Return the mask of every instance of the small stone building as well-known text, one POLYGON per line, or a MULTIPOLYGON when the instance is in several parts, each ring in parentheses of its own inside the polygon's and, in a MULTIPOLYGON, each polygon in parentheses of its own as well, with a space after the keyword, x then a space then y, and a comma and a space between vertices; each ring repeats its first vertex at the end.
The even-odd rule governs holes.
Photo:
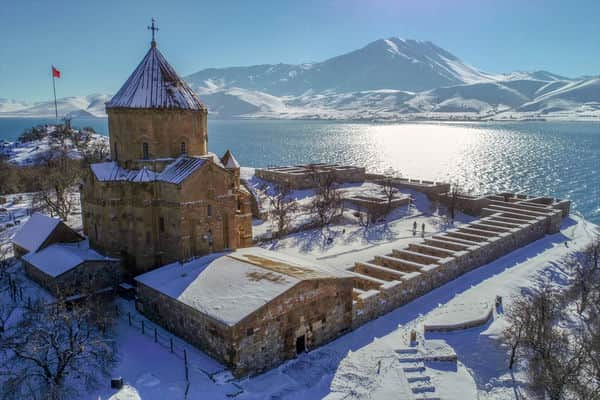
POLYGON ((352 325, 352 277, 301 260, 257 248, 248 248, 224 255, 204 257, 184 264, 174 263, 137 277, 138 293, 137 309, 149 318, 203 350, 232 369, 236 377, 262 372, 300 353, 323 344, 350 330, 352 325))
POLYGON ((121 280, 120 263, 118 259, 103 256, 89 248, 89 243, 85 240, 77 243, 58 243, 52 244, 36 252, 31 252, 22 257, 24 269, 29 278, 36 282, 57 297, 63 298, 75 295, 91 293, 107 289, 115 289, 121 280))
POLYGON ((252 218, 250 204, 251 195, 240 183, 240 166, 229 151, 222 160, 208 151, 207 110, 190 87, 179 77, 160 52, 153 40, 149 51, 119 91, 106 105, 108 117, 112 162, 92 164, 81 189, 82 215, 84 231, 89 238, 92 247, 112 257, 121 257, 126 275, 131 277, 168 263, 186 260, 216 251, 246 247, 252 244, 252 218))
POLYGON ((62 243, 77 242, 83 240, 83 237, 72 229, 59 219, 50 217, 40 213, 34 213, 11 240, 15 257, 20 258, 30 252, 35 252, 48 246, 54 243, 62 243))

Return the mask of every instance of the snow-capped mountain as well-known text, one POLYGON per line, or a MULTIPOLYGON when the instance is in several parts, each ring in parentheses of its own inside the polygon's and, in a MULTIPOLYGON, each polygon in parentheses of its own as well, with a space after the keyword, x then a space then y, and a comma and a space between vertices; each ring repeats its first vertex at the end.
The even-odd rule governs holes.
POLYGON ((382 89, 393 89, 411 91, 421 91, 444 86, 466 83, 494 80, 495 76, 480 71, 464 63, 453 55, 430 42, 425 42, 395 38, 376 40, 360 49, 318 63, 295 65, 284 64, 202 70, 185 78, 194 87, 237 87, 265 92, 277 96, 296 96, 309 92, 320 92, 330 90, 338 92, 347 92, 382 89))
MULTIPOLYGON (((205 69, 184 78, 216 117, 273 118, 376 119, 443 118, 473 118, 478 119, 501 118, 600 118, 600 77, 586 77, 575 80, 546 71, 524 72, 520 71, 504 74, 487 73, 467 64, 454 55, 430 42, 391 38, 377 40, 357 50, 320 62, 294 65, 284 64, 205 69)), ((77 116, 105 116, 104 103, 111 97, 106 94, 59 99, 59 114, 77 116)), ((54 111, 53 101, 32 104, 0 99, 0 116, 52 116, 54 111)))
MULTIPOLYGON (((109 100, 111 96, 104 94, 93 94, 95 95, 69 97, 57 99, 57 107, 59 116, 82 117, 104 117, 106 116, 104 103, 109 100)), ((14 101, 15 100, 0 99, 0 116, 25 117, 54 117, 55 113, 54 100, 49 101, 30 103, 14 101)))

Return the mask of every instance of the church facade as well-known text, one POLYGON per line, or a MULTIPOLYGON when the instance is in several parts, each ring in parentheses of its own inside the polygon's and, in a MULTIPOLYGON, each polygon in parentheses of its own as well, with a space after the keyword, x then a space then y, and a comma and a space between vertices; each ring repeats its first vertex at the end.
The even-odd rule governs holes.
POLYGON ((229 151, 221 158, 208 152, 207 110, 189 86, 179 77, 160 52, 153 39, 150 50, 116 95, 106 105, 109 123, 111 161, 91 165, 81 191, 83 228, 93 247, 107 255, 123 259, 125 275, 134 276, 170 262, 183 261, 213 252, 250 246, 252 242, 252 217, 250 207, 250 194, 240 183, 240 166, 229 151))

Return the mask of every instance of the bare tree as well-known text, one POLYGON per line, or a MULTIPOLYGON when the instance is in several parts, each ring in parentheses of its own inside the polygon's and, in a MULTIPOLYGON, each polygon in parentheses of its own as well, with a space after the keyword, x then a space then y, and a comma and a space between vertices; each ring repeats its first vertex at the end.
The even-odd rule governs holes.
POLYGON ((338 188, 333 172, 328 170, 320 170, 315 167, 311 167, 311 178, 315 186, 315 195, 310 205, 311 210, 315 216, 317 224, 321 227, 327 226, 343 215, 344 208, 342 196, 338 188))
POLYGON ((270 218, 275 221, 277 228, 277 236, 280 237, 286 233, 289 227, 289 223, 291 222, 292 214, 298 209, 298 205, 295 199, 291 197, 292 191, 291 186, 288 184, 275 186, 273 194, 270 195, 266 187, 263 191, 268 199, 270 204, 269 213, 270 218))
POLYGON ((396 196, 398 192, 397 188, 393 186, 393 179, 390 177, 386 177, 381 183, 382 188, 382 192, 386 200, 386 214, 390 212, 392 208, 392 202, 396 196))
POLYGON ((508 344, 510 348, 509 369, 512 370, 522 344, 525 339, 526 331, 531 324, 530 303, 530 299, 526 296, 514 299, 506 315, 508 324, 503 331, 503 336, 504 342, 508 344))
POLYGON ((448 202, 447 208, 452 222, 455 220, 456 212, 458 208, 459 200, 463 193, 462 189, 458 183, 453 183, 451 187, 450 192, 447 194, 448 202))
POLYGON ((39 191, 35 197, 36 201, 43 208, 47 210, 53 215, 58 215, 61 219, 66 220, 70 214, 76 202, 73 198, 76 189, 75 185, 79 182, 82 172, 80 161, 71 159, 65 151, 59 151, 48 155, 42 160, 39 173, 37 177, 39 186, 39 191))
POLYGON ((77 389, 83 388, 90 389, 97 387, 100 378, 108 375, 110 368, 115 361, 115 347, 108 321, 112 321, 106 307, 99 316, 99 308, 85 305, 77 305, 69 309, 64 302, 49 306, 37 301, 32 306, 25 309, 21 321, 6 331, 0 342, 0 349, 3 361, 0 367, 1 390, 3 398, 12 399, 28 398, 39 399, 62 399, 81 396, 77 389))
POLYGON ((530 386, 540 399, 564 400, 572 398, 598 400, 600 392, 600 374, 598 369, 600 350, 600 343, 598 313, 587 311, 591 318, 583 318, 579 321, 573 320, 573 316, 566 312, 570 296, 566 296, 564 292, 547 286, 514 300, 506 314, 508 325, 504 331, 503 338, 510 346, 510 355, 509 368, 513 368, 517 356, 523 356, 527 362, 527 370, 530 386), (589 325, 593 320, 594 328, 589 325))
POLYGON ((572 284, 568 292, 568 294, 575 303, 579 314, 582 315, 590 305, 595 305, 594 300, 599 300, 596 298, 600 293, 600 239, 596 238, 584 251, 575 255, 570 261, 570 265, 574 276, 572 284))

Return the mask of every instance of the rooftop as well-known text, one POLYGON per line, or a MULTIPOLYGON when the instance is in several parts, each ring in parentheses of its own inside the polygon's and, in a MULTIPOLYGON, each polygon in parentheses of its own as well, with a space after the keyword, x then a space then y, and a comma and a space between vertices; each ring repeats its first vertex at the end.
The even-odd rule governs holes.
POLYGON ((28 251, 35 252, 40 248, 57 226, 61 223, 60 219, 50 217, 40 213, 34 213, 12 239, 12 242, 28 251))
POLYGON ((37 252, 31 252, 25 255, 23 259, 40 270, 54 278, 71 270, 84 262, 89 261, 117 260, 116 259, 105 257, 90 248, 87 240, 76 243, 59 243, 53 244, 37 252))
POLYGON ((339 272, 311 264, 310 261, 258 248, 245 248, 231 253, 206 256, 183 264, 174 263, 138 276, 137 281, 185 304, 229 326, 233 326, 249 315, 288 290, 303 280, 327 278, 344 275, 339 272))
POLYGON ((117 93, 106 105, 106 109, 115 108, 168 109, 207 110, 192 89, 182 80, 156 47, 152 46, 138 66, 117 93))
POLYGON ((136 170, 123 168, 113 161, 109 162, 97 163, 91 165, 91 169, 98 181, 119 181, 142 182, 160 181, 168 183, 179 184, 189 177, 194 172, 204 165, 207 161, 211 160, 223 168, 223 166, 220 160, 214 154, 210 153, 208 155, 199 157, 180 156, 167 165, 162 172, 155 172, 145 166, 136 170))

